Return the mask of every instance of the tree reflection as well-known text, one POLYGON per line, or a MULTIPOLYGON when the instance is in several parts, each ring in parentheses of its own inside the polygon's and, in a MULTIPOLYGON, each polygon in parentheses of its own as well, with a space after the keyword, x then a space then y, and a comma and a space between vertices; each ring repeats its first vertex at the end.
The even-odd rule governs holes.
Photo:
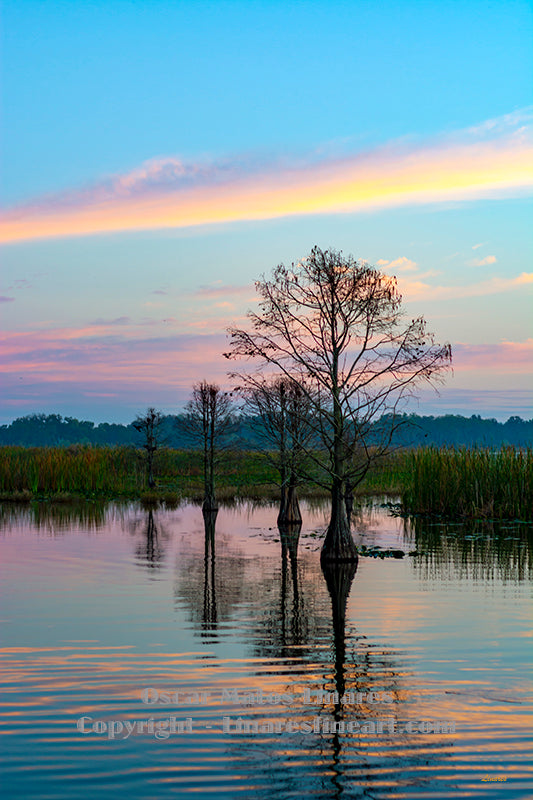
POLYGON ((520 581, 529 579, 533 574, 533 528, 531 524, 514 522, 505 523, 481 520, 458 523, 437 522, 419 517, 412 517, 405 520, 404 533, 417 555, 412 557, 415 568, 422 578, 429 580, 449 579, 520 581))
POLYGON ((130 527, 131 532, 139 538, 135 550, 136 562, 142 566, 150 572, 160 569, 165 555, 165 550, 163 540, 169 536, 160 522, 156 521, 153 508, 147 508, 145 518, 134 520, 130 527))
POLYGON ((191 552, 181 554, 177 579, 174 590, 175 601, 177 605, 185 605, 191 620, 202 637, 217 638, 218 627, 228 620, 236 607, 246 595, 250 596, 254 594, 254 586, 246 577, 247 560, 239 549, 234 547, 224 537, 215 548, 215 530, 218 511, 202 510, 204 535, 203 550, 203 559, 195 547, 191 552))
MULTIPOLYGON (((346 607, 348 598, 357 567, 357 562, 347 562, 332 565, 322 561, 321 566, 331 600, 333 633, 334 667, 334 679, 336 691, 340 697, 344 696, 346 687, 345 676, 346 646, 346 607)), ((339 710, 335 705, 335 714, 339 710)))
POLYGON ((289 644, 302 645, 304 638, 304 622, 299 589, 297 550, 302 522, 291 524, 287 523, 278 525, 281 545, 281 582, 280 605, 280 642, 283 649, 289 644), (292 582, 292 606, 288 609, 290 585, 292 582))
POLYGON ((204 556, 204 590, 203 597, 204 601, 202 621, 204 630, 209 631, 214 631, 217 627, 216 571, 215 564, 215 529, 218 510, 203 509, 202 511, 204 522, 205 535, 204 556))
MULTIPOLYGON (((349 594, 358 566, 358 562, 346 562, 339 564, 329 562, 322 560, 321 565, 324 577, 331 600, 332 614, 334 662, 334 683, 337 701, 333 703, 333 720, 338 723, 343 720, 345 708, 342 701, 346 688, 345 672, 346 654, 346 607, 349 594)), ((341 797, 343 790, 341 781, 342 771, 340 766, 342 743, 339 727, 337 725, 332 737, 331 749, 332 753, 331 776, 331 781, 334 791, 331 797, 341 797)))
MULTIPOLYGON (((375 796, 375 775, 401 769, 403 780, 421 781, 418 771, 421 757, 434 765, 450 756, 449 740, 438 735, 416 737, 390 731, 389 721, 411 716, 403 701, 412 697, 413 689, 410 673, 399 653, 371 641, 349 624, 347 608, 357 571, 355 562, 336 565, 321 564, 315 554, 299 550, 301 525, 279 527, 279 556, 277 562, 267 557, 246 558, 227 536, 218 540, 215 560, 215 515, 204 517, 204 539, 203 560, 197 551, 181 559, 176 594, 178 602, 185 603, 200 637, 217 636, 221 625, 231 617, 231 623, 258 662, 257 670, 235 671, 234 684, 243 694, 256 688, 291 694, 299 700, 285 708, 237 707, 231 704, 215 712, 241 718, 248 724, 269 718, 311 724, 318 718, 321 726, 319 732, 271 736, 238 733, 225 739, 231 752, 235 749, 237 770, 253 761, 259 785, 253 790, 256 796, 297 794, 330 798, 375 796), (301 695, 305 687, 324 695, 322 700, 305 704, 301 695), (389 692, 390 703, 376 701, 376 693, 389 692), (290 769, 291 760, 302 760, 300 769, 290 769), (362 727, 352 729, 354 721, 362 727)), ((389 796, 386 786, 380 784, 383 796, 389 796)), ((392 780, 391 794, 398 788, 392 780)))

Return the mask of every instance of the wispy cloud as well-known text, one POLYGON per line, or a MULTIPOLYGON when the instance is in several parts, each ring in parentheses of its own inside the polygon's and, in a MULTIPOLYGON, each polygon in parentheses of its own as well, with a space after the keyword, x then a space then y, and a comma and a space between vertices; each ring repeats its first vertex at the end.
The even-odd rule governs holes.
POLYGON ((530 369, 533 364, 533 337, 521 342, 505 341, 495 344, 481 344, 455 343, 453 349, 454 371, 493 370, 501 374, 518 373, 522 374, 530 369))
POLYGON ((488 417, 495 417, 503 421, 508 419, 512 415, 519 415, 525 419, 530 419, 532 415, 532 394, 530 390, 524 389, 510 389, 480 388, 461 388, 455 386, 443 388, 439 390, 438 396, 428 390, 421 390, 420 395, 421 401, 418 407, 414 408, 418 413, 440 415, 447 413, 458 414, 469 416, 473 413, 488 417))
MULTIPOLYGON (((123 413, 129 408, 138 410, 148 404, 167 407, 174 410, 189 397, 193 383, 205 377, 229 388, 233 384, 227 379, 228 362, 220 355, 228 348, 225 334, 179 333, 165 336, 143 337, 121 326, 113 326, 109 328, 93 326, 39 330, 5 334, 0 342, 3 353, 0 365, 0 374, 4 393, 3 404, 17 415, 28 410, 59 409, 69 398, 74 409, 83 404, 83 397, 118 399, 123 413)), ((483 407, 472 387, 484 390, 506 386, 505 397, 510 413, 524 413, 522 407, 527 405, 526 393, 533 360, 533 338, 522 342, 507 341, 491 344, 452 343, 455 379, 441 393, 460 391, 466 380, 472 402, 464 407, 479 412, 483 407), (524 389, 519 403, 512 400, 512 393, 524 389)), ((440 399, 438 413, 443 413, 449 407, 440 399)), ((105 408, 116 410, 116 404, 105 408)))
POLYGON ((399 288, 406 300, 444 300, 465 298, 495 294, 521 289, 533 283, 533 273, 524 273, 512 278, 494 277, 484 281, 479 281, 473 284, 444 286, 440 285, 431 285, 421 280, 422 275, 414 279, 401 276, 399 280, 399 288))
POLYGON ((476 267, 489 265, 494 264, 498 261, 497 260, 496 256, 492 255, 488 255, 483 258, 473 259, 468 262, 470 266, 476 267))
POLYGON ((80 328, 64 328, 8 333, 0 337, 2 356, 0 374, 24 377, 25 381, 65 382, 78 383, 93 379, 96 384, 115 385, 153 382, 154 386, 184 386, 205 375, 224 376, 227 370, 227 362, 221 355, 226 346, 225 334, 172 334, 165 336, 141 337, 125 333, 109 335, 105 329, 98 330, 98 325, 80 328))
POLYGON ((408 271, 416 271, 418 267, 417 263, 406 257, 403 256, 391 261, 380 259, 376 265, 380 267, 386 268, 389 273, 392 270, 403 272, 408 271))
POLYGON ((7 296, 0 295, 0 303, 4 303, 13 302, 15 298, 7 296))
MULTIPOLYGON (((501 277, 495 276, 485 280, 479 280, 471 284, 455 285, 441 285, 427 282, 427 279, 439 276, 439 272, 432 269, 421 271, 418 264, 407 257, 403 256, 390 261, 382 259, 375 263, 382 271, 390 275, 397 274, 399 288, 405 300, 452 300, 471 297, 482 296, 523 289, 529 285, 533 284, 533 273, 523 273, 514 277, 501 277)), ((496 263, 496 257, 491 255, 476 261, 476 266, 486 265, 496 263)), ((470 264, 475 265, 472 260, 470 264)))
MULTIPOLYGON (((204 373, 220 378, 225 375, 229 365, 222 355, 227 348, 227 336, 223 333, 208 333, 196 331, 193 326, 188 333, 170 331, 165 335, 151 329, 139 330, 143 323, 133 323, 126 317, 109 320, 97 320, 81 327, 44 328, 0 334, 0 350, 2 354, 0 374, 23 377, 28 381, 36 380, 76 382, 90 380, 118 386, 123 382, 144 384, 151 381, 156 386, 188 385, 204 373)), ((525 372, 533 361, 533 338, 521 342, 505 341, 495 344, 479 344, 457 343, 453 345, 455 367, 459 369, 492 370, 495 376, 512 372, 525 372)))
POLYGON ((124 175, 116 175, 85 189, 42 198, 5 212, 0 222, 0 241, 5 242, 148 229, 178 228, 244 220, 258 220, 294 215, 359 212, 378 208, 521 195, 533 186, 533 150, 530 133, 531 112, 527 110, 484 122, 476 127, 434 140, 417 144, 394 143, 371 151, 340 158, 313 156, 306 159, 280 160, 270 162, 239 158, 207 164, 183 162, 175 157, 153 159, 124 175))

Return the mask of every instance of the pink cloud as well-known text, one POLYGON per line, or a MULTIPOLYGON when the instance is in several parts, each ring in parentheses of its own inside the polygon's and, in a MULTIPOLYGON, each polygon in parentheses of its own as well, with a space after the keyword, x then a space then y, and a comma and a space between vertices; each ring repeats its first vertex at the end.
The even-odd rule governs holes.
POLYGON ((43 198, 7 211, 0 221, 0 241, 11 242, 43 238, 98 234, 106 232, 189 227, 245 220, 262 220, 295 215, 366 212, 371 209, 506 196, 523 196, 533 185, 533 151, 529 131, 530 113, 522 112, 484 123, 476 128, 408 147, 403 143, 393 143, 375 150, 342 158, 320 158, 315 155, 307 159, 279 160, 268 163, 239 158, 207 164, 186 164, 176 157, 154 159, 123 175, 115 175, 86 189, 43 198))
POLYGON ((132 382, 139 384, 151 382, 155 385, 182 386, 201 377, 226 376, 227 362, 221 355, 227 345, 225 334, 179 334, 163 337, 142 338, 125 335, 95 335, 93 328, 73 328, 43 331, 8 333, 3 335, 0 341, 2 356, 0 374, 22 376, 26 381, 43 380, 48 383, 63 381, 74 383, 92 378, 97 382, 113 383, 132 382))
POLYGON ((104 320, 100 318, 88 324, 97 327, 120 326, 131 325, 131 319, 126 316, 122 316, 109 320, 104 320))
POLYGON ((497 344, 477 344, 457 343, 453 344, 453 365, 454 371, 490 370, 500 375, 514 373, 522 374, 533 367, 533 338, 520 342, 503 341, 497 344))
MULTIPOLYGON (((2 359, 0 369, 3 379, 13 384, 20 380, 29 385, 69 385, 104 396, 122 392, 126 386, 151 387, 158 391, 185 392, 198 380, 205 377, 228 385, 227 372, 238 368, 221 356, 229 347, 224 333, 178 333, 167 335, 141 336, 139 329, 129 328, 112 320, 109 328, 92 325, 80 327, 5 333, 0 340, 2 359)), ((459 343, 453 345, 453 371, 463 375, 475 385, 477 375, 484 375, 491 385, 496 385, 510 375, 520 376, 520 380, 530 373, 533 362, 533 338, 522 342, 505 341, 497 344, 478 345, 459 343)))
MULTIPOLYGON (((15 415, 31 409, 61 408, 66 397, 73 404, 69 413, 80 414, 72 408, 85 408, 84 401, 97 403, 106 408, 136 409, 151 404, 162 405, 174 412, 189 396, 193 383, 202 378, 215 381, 228 388, 234 385, 227 377, 228 371, 239 369, 238 363, 229 363, 222 355, 229 347, 224 333, 178 333, 148 337, 141 335, 146 329, 116 323, 118 319, 105 324, 65 328, 7 333, 0 338, 1 361, 0 371, 4 394, 4 407, 12 408, 15 415)), ((517 391, 528 386, 533 360, 533 338, 521 342, 505 341, 493 344, 452 343, 454 378, 448 378, 447 385, 450 390, 460 391, 477 387, 481 392, 505 385, 507 392, 517 391)))

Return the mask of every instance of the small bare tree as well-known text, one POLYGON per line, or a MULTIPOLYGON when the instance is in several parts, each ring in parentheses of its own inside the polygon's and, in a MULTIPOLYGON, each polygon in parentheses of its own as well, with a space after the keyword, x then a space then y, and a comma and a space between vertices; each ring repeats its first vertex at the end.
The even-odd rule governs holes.
POLYGON ((339 252, 315 247, 307 258, 289 267, 279 264, 270 280, 263 277, 255 286, 261 298, 258 312, 249 312, 250 327, 246 329, 230 328, 231 348, 227 358, 244 357, 254 360, 259 370, 273 370, 302 387, 312 407, 315 430, 321 441, 321 450, 308 449, 308 454, 328 477, 327 482, 331 495, 331 515, 321 555, 323 561, 356 561, 357 554, 346 512, 346 493, 363 479, 372 463, 386 452, 397 424, 402 401, 420 385, 437 382, 451 363, 451 346, 436 344, 422 317, 406 320, 403 314, 396 279, 339 252), (377 436, 375 422, 389 420, 377 436))
POLYGON ((280 474, 280 506, 277 525, 301 523, 302 519, 297 494, 297 486, 301 482, 303 467, 306 460, 306 447, 309 443, 313 433, 309 420, 310 406, 308 395, 297 382, 284 376, 269 380, 260 376, 246 376, 244 387, 238 389, 244 399, 244 410, 249 414, 260 418, 262 425, 262 431, 266 446, 265 452, 270 461, 280 474))
POLYGON ((142 441, 141 445, 146 452, 147 476, 148 485, 151 490, 155 487, 154 472, 154 459, 156 451, 161 447, 164 442, 161 427, 164 419, 164 415, 151 406, 144 414, 138 415, 132 424, 135 429, 142 437, 142 441))
POLYGON ((205 511, 216 511, 218 507, 215 495, 215 469, 225 437, 232 420, 232 400, 228 393, 223 392, 217 384, 211 384, 204 380, 193 386, 192 396, 186 407, 186 427, 193 439, 200 444, 203 450, 204 496, 202 508, 205 511))

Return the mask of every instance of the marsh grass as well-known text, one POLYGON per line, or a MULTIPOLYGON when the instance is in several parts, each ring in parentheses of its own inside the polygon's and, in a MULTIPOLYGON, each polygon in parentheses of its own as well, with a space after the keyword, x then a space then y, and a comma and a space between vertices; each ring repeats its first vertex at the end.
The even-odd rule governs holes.
MULTIPOLYGON (((200 496, 203 491, 203 470, 201 452, 161 449, 156 454, 154 468, 157 486, 152 493, 146 488, 146 469, 142 451, 131 447, 100 447, 75 445, 70 447, 47 448, 29 448, 14 446, 0 447, 0 499, 22 502, 37 498, 92 497, 112 498, 117 497, 143 498, 167 505, 176 505, 182 497, 200 496)), ((225 461, 219 465, 217 480, 217 493, 223 499, 234 495, 241 496, 251 491, 261 496, 276 496, 276 473, 262 454, 239 451, 227 455, 225 461)))
POLYGON ((124 447, 96 447, 75 445, 70 447, 47 448, 30 448, 7 446, 0 448, 0 493, 9 494, 28 491, 33 497, 52 495, 56 499, 66 495, 83 496, 127 495, 139 492, 144 486, 145 475, 144 464, 137 449, 124 447))
POLYGON ((437 514, 450 518, 520 519, 530 521, 533 517, 533 450, 508 447, 497 451, 486 448, 462 449, 426 448, 408 453, 409 477, 404 485, 403 505, 406 512, 424 514, 437 514))
MULTIPOLYGON (((356 489, 356 497, 387 494, 401 496, 405 513, 436 514, 451 518, 533 519, 533 450, 508 448, 502 450, 425 448, 417 450, 399 450, 382 459, 356 489)), ((0 501, 28 502, 35 499, 69 502, 77 497, 110 499, 127 498, 141 499, 145 503, 175 507, 185 498, 200 502, 203 498, 203 473, 201 452, 163 449, 156 453, 155 468, 157 488, 149 493, 146 486, 146 471, 142 452, 132 447, 101 447, 76 445, 62 448, 30 448, 7 446, 0 448, 0 501)), ((279 499, 278 475, 266 456, 258 452, 234 451, 226 454, 218 469, 216 488, 217 499, 222 503, 247 498, 260 502, 279 499)), ((318 499, 329 496, 326 490, 309 480, 298 489, 301 497, 318 499)))

